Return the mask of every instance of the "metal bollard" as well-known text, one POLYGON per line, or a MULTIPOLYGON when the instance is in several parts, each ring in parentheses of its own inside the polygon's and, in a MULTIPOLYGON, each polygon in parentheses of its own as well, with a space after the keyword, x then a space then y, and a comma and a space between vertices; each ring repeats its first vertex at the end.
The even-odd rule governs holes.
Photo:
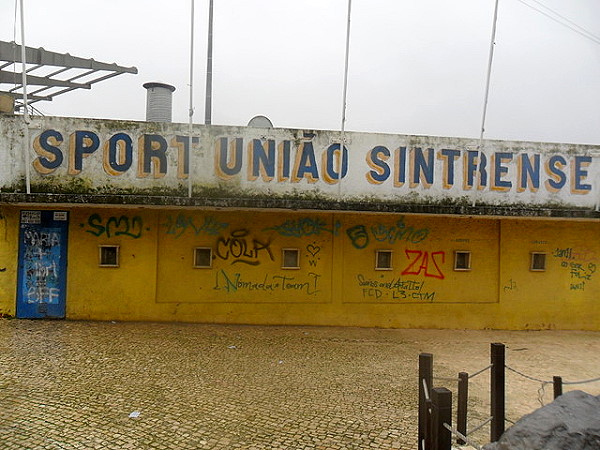
POLYGON ((491 371, 491 414, 492 418, 490 426, 490 438, 491 442, 495 442, 499 440, 505 429, 505 348, 504 344, 498 343, 491 343, 491 362, 492 366, 491 371))
POLYGON ((450 426, 452 425, 452 392, 446 388, 440 387, 442 388, 434 388, 431 394, 431 398, 433 405, 432 436, 432 450, 451 450, 452 438, 451 432, 444 426, 444 422, 450 426))
POLYGON ((553 383, 554 399, 555 399, 561 395, 562 395, 563 391, 562 381, 562 377, 558 376, 554 376, 553 379, 553 383))

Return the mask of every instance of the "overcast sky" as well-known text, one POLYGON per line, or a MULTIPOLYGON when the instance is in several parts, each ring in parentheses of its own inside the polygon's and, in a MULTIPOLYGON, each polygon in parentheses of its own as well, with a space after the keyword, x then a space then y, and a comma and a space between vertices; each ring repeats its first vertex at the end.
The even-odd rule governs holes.
MULTIPOLYGON (((356 131, 467 137, 479 137, 494 5, 494 0, 353 0, 352 11, 346 130, 356 131)), ((267 115, 277 127, 320 129, 340 129, 341 119, 347 0, 214 0, 213 124, 244 125, 256 114, 267 115)), ((138 68, 138 75, 125 74, 95 85, 91 90, 74 91, 35 106, 47 115, 145 120, 145 81, 162 81, 175 85, 173 119, 177 122, 188 122, 190 25, 190 0, 25 0, 25 45, 138 68)), ((500 0, 485 138, 600 144, 600 45, 549 19, 517 0, 500 0)), ((204 123, 204 109, 208 0, 196 0, 195 31, 194 123, 204 123)), ((600 0, 538 0, 590 32, 600 37, 600 0)), ((12 41, 15 35, 15 0, 0 0, 0 40, 12 41)), ((20 44, 20 30, 17 17, 16 38, 20 44)), ((541 9, 535 0, 522 0, 541 9)))

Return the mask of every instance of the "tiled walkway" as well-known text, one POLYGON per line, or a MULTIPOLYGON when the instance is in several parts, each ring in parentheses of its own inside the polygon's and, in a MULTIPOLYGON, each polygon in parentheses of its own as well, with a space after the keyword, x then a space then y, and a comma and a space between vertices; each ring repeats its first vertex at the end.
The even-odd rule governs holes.
MULTIPOLYGON (((346 449, 416 449, 416 381, 418 353, 422 351, 459 351, 459 347, 470 348, 465 336, 474 336, 473 350, 485 365, 487 346, 499 336, 493 332, 394 330, 345 328, 232 326, 184 324, 4 320, 0 320, 0 448, 17 449, 346 449)), ((597 359, 600 334, 580 333, 590 344, 589 350, 597 359)), ((451 362, 445 362, 445 368, 455 370, 451 362)), ((507 339, 520 334, 503 333, 507 339)))

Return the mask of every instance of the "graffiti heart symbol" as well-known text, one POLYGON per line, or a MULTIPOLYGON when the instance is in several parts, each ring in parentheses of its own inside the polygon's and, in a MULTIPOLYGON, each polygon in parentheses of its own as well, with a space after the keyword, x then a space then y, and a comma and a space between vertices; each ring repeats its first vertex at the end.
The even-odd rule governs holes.
POLYGON ((308 244, 310 245, 307 245, 306 249, 311 256, 314 257, 321 251, 320 247, 312 244, 308 244))

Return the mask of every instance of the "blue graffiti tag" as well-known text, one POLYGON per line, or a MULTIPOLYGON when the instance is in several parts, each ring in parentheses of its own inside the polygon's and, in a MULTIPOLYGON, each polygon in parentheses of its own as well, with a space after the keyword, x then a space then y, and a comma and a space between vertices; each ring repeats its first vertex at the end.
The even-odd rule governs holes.
POLYGON ((202 233, 212 236, 218 235, 221 231, 230 225, 227 223, 217 221, 214 217, 209 216, 205 216, 202 223, 195 224, 194 218, 180 213, 175 219, 172 215, 167 216, 167 222, 160 225, 167 229, 166 234, 173 235, 178 238, 185 232, 188 230, 192 231, 196 236, 202 233))
POLYGON ((406 226, 404 222, 404 217, 401 217, 396 223, 396 225, 389 226, 381 224, 373 225, 371 228, 371 232, 375 240, 382 242, 386 241, 390 244, 393 244, 397 241, 404 241, 416 244, 426 239, 429 233, 428 228, 416 229, 411 226, 406 226))
POLYGON ((394 244, 398 241, 403 241, 415 244, 420 243, 428 237, 429 233, 429 228, 416 229, 411 226, 407 226, 404 222, 402 215, 395 225, 390 226, 379 223, 368 228, 364 225, 358 225, 348 228, 346 232, 353 246, 358 249, 364 249, 369 245, 371 237, 379 242, 386 242, 390 244, 394 244))
POLYGON ((320 235, 323 231, 337 236, 341 223, 336 221, 332 229, 328 228, 326 223, 323 219, 303 218, 299 219, 291 219, 286 221, 279 225, 263 229, 263 231, 273 230, 279 233, 280 235, 288 237, 306 237, 314 235, 320 235))

